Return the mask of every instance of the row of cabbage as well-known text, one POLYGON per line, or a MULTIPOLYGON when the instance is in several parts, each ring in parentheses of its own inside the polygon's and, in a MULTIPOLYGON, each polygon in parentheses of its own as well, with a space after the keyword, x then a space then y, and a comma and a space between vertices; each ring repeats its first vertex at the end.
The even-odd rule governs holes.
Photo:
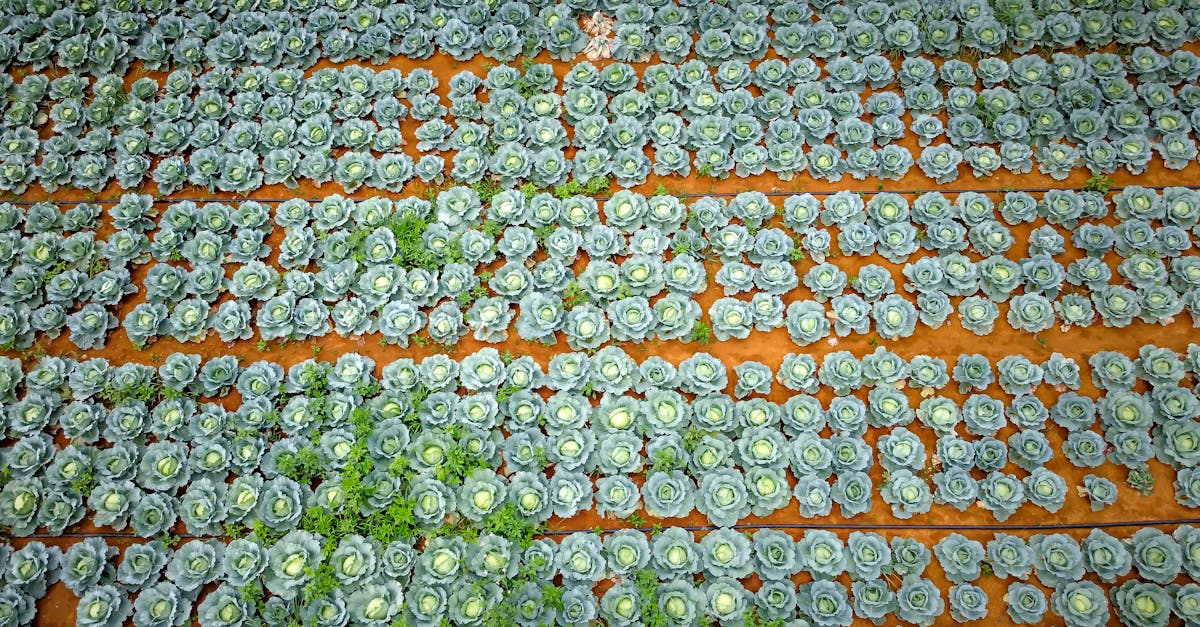
MULTIPOLYGON (((1147 345, 1135 360, 1113 352, 1100 352, 1089 361, 1099 398, 1079 394, 1079 364, 1058 354, 1040 365, 1018 355, 992 365, 981 355, 963 355, 952 369, 963 403, 938 394, 952 379, 945 361, 921 354, 908 361, 882 349, 859 360, 846 351, 829 354, 819 369, 811 356, 788 354, 774 379, 794 393, 781 405, 762 398, 773 385, 770 367, 753 361, 734 366, 735 385, 722 361, 701 352, 674 366, 656 357, 638 363, 617 348, 554 356, 544 373, 531 357, 509 359, 488 347, 457 362, 443 355, 394 361, 375 380, 373 360, 351 352, 333 363, 308 360, 287 369, 266 360, 241 368, 237 359, 173 353, 161 367, 48 357, 22 378, 18 361, 4 361, 7 432, 15 441, 2 452, 12 477, 0 491, 0 522, 18 536, 43 528, 56 535, 90 512, 94 523, 152 538, 183 524, 191 534, 216 537, 244 527, 284 532, 312 523, 321 513, 372 516, 406 503, 419 529, 435 530, 452 517, 482 523, 504 511, 534 526, 595 509, 600 516, 629 517, 642 508, 655 519, 685 517, 697 510, 718 527, 792 507, 807 518, 828 516, 836 503, 846 518, 869 512, 877 491, 897 519, 928 513, 936 502, 964 511, 974 504, 1004 521, 1026 503, 1057 513, 1070 494, 1065 478, 1047 468, 1056 455, 1051 421, 1067 434, 1059 448, 1071 466, 1088 470, 1110 463, 1128 468, 1130 485, 1147 492, 1155 486, 1146 464, 1152 457, 1174 468, 1176 499, 1184 507, 1200 507, 1200 400, 1178 381, 1197 368, 1200 350, 1191 346, 1186 361, 1170 350, 1147 345), (1057 390, 1050 408, 1033 392, 1043 383, 1057 390), (241 400, 234 410, 216 403, 235 388, 241 400), (841 394, 825 405, 813 396, 821 387, 841 394), (994 377, 1011 401, 986 394, 994 377), (877 456, 884 474, 877 489, 871 476, 877 456), (54 433, 71 442, 58 449, 54 433), (1028 476, 1006 472, 1010 463, 1028 476)), ((1116 501, 1118 488, 1108 479, 1088 474, 1078 487, 1096 511, 1116 501)))
POLYGON ((939 191, 921 194, 912 201, 895 193, 787 196, 781 206, 761 192, 744 192, 729 199, 704 197, 687 204, 673 196, 618 191, 602 205, 590 197, 500 191, 485 205, 471 188, 453 187, 430 200, 375 198, 356 202, 334 195, 314 203, 294 198, 274 205, 176 202, 163 209, 148 195, 127 194, 106 210, 115 232, 99 239, 101 206, 85 203, 63 212, 55 203, 0 204, 3 255, 0 343, 20 348, 69 328, 71 341, 83 349, 102 346, 119 323, 134 345, 145 346, 162 337, 196 342, 215 332, 223 341, 291 339, 380 332, 385 342, 406 346, 422 331, 438 344, 453 345, 469 333, 480 342, 504 342, 512 328, 521 339, 554 343, 561 333, 573 349, 595 348, 609 341, 690 340, 707 324, 718 341, 785 327, 796 344, 807 345, 832 337, 875 332, 888 341, 908 337, 921 325, 938 329, 956 310, 962 326, 981 336, 992 332, 1005 302, 1011 328, 1036 333, 1058 326, 1127 326, 1135 320, 1164 324, 1197 307, 1200 261, 1187 254, 1200 210, 1200 193, 1192 189, 1128 187, 1111 198, 1120 224, 1108 227, 1109 204, 1101 193, 1051 189, 1039 200, 1026 192, 1006 192, 999 203, 982 193, 959 193, 953 202, 939 191), (129 271, 153 260, 143 282, 145 298, 120 320, 113 314, 130 292, 129 271), (828 258, 838 255, 857 258, 878 253, 901 267, 902 285, 887 266, 858 263, 853 277, 828 258), (1028 257, 1010 260, 1016 241, 1009 226, 1037 225, 1027 238, 1028 257), (693 297, 710 289, 710 279, 723 293, 705 312, 693 297), (1065 265, 1055 259, 1069 250, 1062 228, 1072 228, 1070 250, 1086 253, 1065 265), (278 226, 284 231, 276 256, 267 241, 278 226), (1114 250, 1121 259, 1115 273, 1105 260, 1114 250), (722 263, 711 277, 706 259, 722 263))
POLYGON ((85 627, 115 627, 131 619, 135 627, 174 626, 195 617, 202 627, 281 626, 297 619, 315 627, 406 625, 481 625, 499 619, 524 627, 586 625, 599 618, 612 627, 646 624, 690 625, 706 619, 737 625, 749 615, 785 626, 848 627, 856 618, 881 623, 889 618, 925 627, 949 616, 958 623, 1001 618, 998 604, 1014 624, 1036 624, 1056 618, 1069 627, 1100 627, 1115 617, 1124 624, 1142 627, 1200 620, 1200 586, 1193 582, 1175 585, 1177 577, 1200 577, 1200 530, 1184 525, 1170 534, 1149 527, 1123 538, 1096 528, 1080 542, 1065 533, 1035 534, 1028 539, 997 532, 984 542, 953 533, 928 548, 915 538, 854 531, 844 540, 830 531, 810 530, 796 540, 783 531, 764 529, 751 534, 720 528, 697 538, 684 528, 671 527, 649 534, 631 529, 600 536, 586 531, 569 534, 559 543, 544 538, 523 546, 489 532, 470 543, 456 537, 434 537, 421 546, 408 537, 388 543, 357 535, 346 536, 323 555, 320 535, 294 530, 271 544, 251 536, 229 542, 192 540, 174 550, 159 541, 129 546, 118 564, 116 548, 95 537, 74 544, 64 551, 37 541, 0 551, 0 605, 15 624, 29 624, 48 585, 61 581, 80 598, 76 624, 85 627), (993 601, 979 584, 987 573, 1008 583, 1002 600, 993 601), (315 572, 325 564, 335 585, 320 595, 310 595, 315 572), (943 592, 929 575, 935 557, 949 587, 943 592), (755 572, 762 580, 757 590, 749 591, 740 580, 755 572), (616 582, 597 595, 598 582, 616 582), (1107 593, 1095 580, 1112 585, 1107 593))
POLYGON ((954 180, 964 162, 980 178, 1003 168, 1019 175, 1031 171, 1036 153, 1039 170, 1060 179, 1077 169, 1142 172, 1157 151, 1166 167, 1179 170, 1197 158, 1194 130, 1200 98, 1200 58, 1185 49, 1166 55, 1142 46, 1125 57, 1112 53, 1025 55, 1010 62, 991 56, 976 64, 909 57, 896 68, 879 54, 861 63, 843 55, 820 67, 810 57, 794 61, 727 62, 714 69, 700 61, 650 66, 641 76, 630 64, 575 64, 561 82, 549 64, 492 67, 483 78, 466 69, 449 80, 449 107, 436 89, 439 80, 425 69, 376 71, 360 66, 320 69, 307 79, 300 71, 220 67, 200 74, 178 69, 162 82, 143 76, 126 89, 120 75, 108 74, 91 81, 75 73, 52 79, 36 73, 18 82, 5 73, 0 190, 21 192, 34 181, 51 192, 62 186, 100 191, 114 182, 129 190, 152 180, 165 195, 188 185, 244 193, 269 184, 336 183, 351 192, 362 186, 397 191, 413 179, 474 184, 491 177, 508 186, 527 181, 540 188, 613 176, 624 187, 643 183, 649 175, 751 176, 769 172, 788 180, 798 173, 836 182, 843 176, 901 178, 914 164, 939 183, 954 180), (897 141, 915 135, 923 148, 917 156, 897 141), (414 138, 417 159, 402 150, 414 138))
POLYGON ((665 62, 680 62, 691 55, 710 63, 763 58, 769 50, 782 57, 924 53, 952 58, 962 52, 989 54, 1141 43, 1171 50, 1195 39, 1200 19, 1192 2, 1180 0, 1091 0, 1087 2, 954 0, 883 2, 746 2, 732 8, 715 2, 653 0, 645 3, 573 1, 563 3, 483 2, 321 2, 309 0, 226 3, 198 0, 175 4, 159 1, 83 5, 39 0, 35 2, 8 2, 1 8, 0 67, 30 66, 38 70, 52 66, 85 73, 124 73, 135 60, 148 70, 228 65, 308 68, 322 58, 337 62, 359 60, 380 64, 398 56, 423 60, 438 51, 463 61, 478 55, 504 62, 545 51, 560 62, 584 56, 642 63, 656 55, 665 62))

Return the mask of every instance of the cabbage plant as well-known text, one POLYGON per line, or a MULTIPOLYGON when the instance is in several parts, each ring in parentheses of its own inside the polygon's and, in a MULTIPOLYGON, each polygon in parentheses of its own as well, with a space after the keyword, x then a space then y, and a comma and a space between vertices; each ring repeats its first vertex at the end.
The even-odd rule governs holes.
POLYGON ((914 515, 928 512, 932 506, 933 496, 927 483, 907 469, 902 469, 891 474, 889 481, 881 487, 883 498, 892 507, 893 515, 899 518, 909 518, 914 515))
POLYGON ((1086 581, 1068 582, 1055 590, 1050 599, 1050 608, 1063 619, 1067 625, 1076 626, 1101 625, 1108 621, 1110 616, 1109 603, 1102 589, 1094 583, 1086 581))
POLYGON ((711 522, 719 526, 731 526, 751 512, 748 492, 741 474, 736 470, 724 469, 703 475, 700 482, 696 508, 708 517, 711 522))
POLYGON ((914 624, 929 626, 945 611, 945 604, 937 587, 928 579, 910 576, 904 578, 899 589, 896 594, 897 600, 896 616, 900 619, 914 624))

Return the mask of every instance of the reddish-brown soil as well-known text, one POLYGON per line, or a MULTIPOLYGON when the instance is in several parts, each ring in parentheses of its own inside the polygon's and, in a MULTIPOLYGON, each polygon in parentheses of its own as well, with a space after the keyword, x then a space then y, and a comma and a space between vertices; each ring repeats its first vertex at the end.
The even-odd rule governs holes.
MULTIPOLYGON (((1058 351, 1083 364, 1098 350, 1114 350, 1133 356, 1142 344, 1155 344, 1183 352, 1190 342, 1200 342, 1200 336, 1185 313, 1166 327, 1137 322, 1123 330, 1096 326, 1064 332, 1056 328, 1036 336, 1013 331, 1001 318, 992 333, 982 338, 955 325, 956 315, 940 330, 919 326, 913 336, 900 342, 881 341, 875 333, 839 339, 836 347, 824 342, 803 349, 794 345, 785 330, 753 334, 747 339, 700 345, 677 342, 649 342, 622 346, 637 361, 656 354, 675 364, 700 350, 721 358, 729 367, 748 360, 761 361, 775 370, 788 352, 808 352, 820 362, 823 355, 835 350, 848 350, 860 357, 883 345, 906 358, 923 353, 942 358, 951 366, 960 353, 983 353, 994 363, 1005 355, 1022 354, 1039 363, 1058 351)), ((1047 466, 1065 478, 1071 491, 1064 509, 1053 515, 1027 504, 1003 524, 1011 533, 1027 537, 1053 524, 1092 524, 1200 518, 1175 502, 1171 483, 1174 471, 1152 460, 1150 468, 1159 482, 1153 494, 1145 497, 1125 485, 1123 469, 1111 464, 1086 472, 1073 466, 1058 452, 1065 433, 1054 425, 1046 428, 1057 455, 1047 466), (1095 514, 1074 490, 1088 472, 1111 478, 1121 489, 1117 504, 1095 514)), ((143 351, 134 348, 121 330, 115 330, 103 350, 79 351, 63 336, 23 354, 28 358, 44 353, 72 357, 104 357, 115 363, 154 363, 174 351, 202 354, 206 358, 230 354, 243 358, 245 364, 265 358, 287 366, 315 356, 331 360, 348 351, 370 356, 380 366, 400 357, 422 358, 434 352, 432 348, 380 346, 378 334, 350 340, 331 334, 319 340, 270 345, 262 352, 252 340, 226 345, 213 335, 203 342, 182 344, 170 339, 159 340, 143 351)), ((1019 176, 1001 173, 980 181, 965 170, 954 184, 939 186, 914 167, 901 181, 856 181, 848 177, 835 184, 800 175, 788 183, 768 174, 748 179, 652 178, 635 190, 649 194, 662 185, 672 194, 736 193, 742 191, 827 193, 841 190, 906 192, 975 190, 992 191, 997 200, 1003 189, 1081 188, 1089 176, 1081 170, 1062 182, 1036 172, 1019 176)), ((867 529, 874 525, 994 525, 992 514, 976 506, 964 512, 937 505, 930 514, 907 521, 896 520, 877 494, 872 512, 847 520, 837 513, 822 519, 803 519, 791 506, 765 519, 750 517, 744 524, 853 524, 867 529)), ((1111 176, 1116 185, 1186 185, 1200 179, 1200 166, 1194 163, 1182 171, 1167 171, 1157 160, 1147 173, 1136 177, 1123 172, 1111 176)), ((464 64, 439 55, 427 61, 398 60, 388 65, 407 71, 415 67, 427 67, 441 80, 437 91, 445 96, 450 76, 466 68, 482 75, 489 64, 481 57, 464 64)), ((74 625, 75 597, 58 583, 39 604, 38 626, 74 625)), ((260 199, 317 198, 342 191, 335 183, 319 187, 305 184, 293 190, 280 186, 263 187, 246 197, 260 199)), ((600 518, 592 512, 566 520, 551 520, 550 529, 557 532, 630 526, 624 521, 600 518)), ((64 190, 51 195, 34 188, 20 200, 92 201, 117 199, 122 191, 114 185, 100 195, 64 190)), ((514 335, 499 349, 532 356, 544 366, 555 353, 569 350, 561 339, 554 347, 518 340, 514 335)), ((1008 582, 985 576, 978 582, 991 596, 988 624, 1009 624, 1002 599, 1008 582)), ((882 529, 884 536, 907 535, 933 546, 949 532, 923 529, 882 529)), ((904 283, 898 267, 880 258, 842 258, 830 259, 852 275, 856 266, 874 262, 893 268, 897 285, 904 283)), ((74 532, 106 534, 108 542, 123 549, 138 540, 95 528, 85 521, 74 532)), ((184 189, 172 197, 236 201, 242 199, 212 195, 202 190, 184 189)), ((708 525, 704 516, 696 513, 686 519, 650 520, 667 525, 708 525)), ((456 348, 457 359, 486 346, 467 336, 456 348)), ((1024 257, 1028 227, 1014 229, 1017 243, 1010 255, 1024 257)), ((696 298, 705 310, 722 294, 712 289, 696 298)), ((935 561, 928 572, 945 592, 949 587, 935 561)), ((986 542, 994 532, 987 530, 966 530, 959 533, 986 542)), ((65 548, 78 539, 72 536, 38 540, 65 548)), ((776 383, 769 398, 779 403, 787 398, 788 392, 776 383)), ((1049 405, 1056 393, 1044 385, 1037 395, 1049 405)), ((364 188, 349 196, 359 198, 388 194, 364 188)), ((1127 538, 1138 527, 1111 529, 1112 534, 1127 538)), ((141 300, 141 294, 122 305, 121 316, 141 300)), ((952 384, 940 393, 962 402, 952 384)), ((1085 371, 1083 393, 1096 396, 1085 371)), ((413 183, 406 194, 421 194, 425 185, 413 183)), ((879 466, 871 472, 877 487, 883 478, 879 466)), ((410 119, 402 129, 409 138, 416 125, 410 119)), ((919 155, 915 138, 901 142, 919 155)), ((833 393, 824 388, 819 396, 826 405, 833 393)), ((924 432, 926 447, 932 454, 934 439, 924 432)), ((1087 529, 1076 529, 1065 532, 1082 539, 1087 529)), ((801 276, 814 262, 805 260, 798 268, 801 276)), ((135 282, 145 277, 146 266, 134 273, 135 282)), ((955 624, 946 612, 937 624, 955 624)), ((798 288, 794 298, 808 298, 805 288, 798 288)), ((22 547, 29 539, 16 538, 11 543, 22 547)), ((908 391, 915 404, 920 398, 916 390, 908 391)), ((1002 438, 1015 431, 1011 426, 1001 433, 1002 438)), ((1048 625, 1060 620, 1047 613, 1048 625)), ((709 263, 710 276, 720 266, 709 263)), ((877 433, 866 436, 873 445, 877 433)), ((1115 254, 1108 259, 1115 269, 1115 254)))

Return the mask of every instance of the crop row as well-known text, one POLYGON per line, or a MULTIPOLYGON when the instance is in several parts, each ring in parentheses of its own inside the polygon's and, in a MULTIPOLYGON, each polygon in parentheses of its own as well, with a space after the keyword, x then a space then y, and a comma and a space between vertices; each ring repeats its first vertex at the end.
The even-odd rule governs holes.
POLYGON ((1036 154, 1038 169, 1060 180, 1079 167, 1106 174, 1123 167, 1136 175, 1159 153, 1166 168, 1181 169, 1197 158, 1195 134, 1200 58, 1183 49, 1166 56, 1144 46, 1125 56, 1109 53, 1019 57, 1010 62, 992 56, 976 64, 911 57, 896 66, 880 55, 860 63, 846 56, 829 60, 822 68, 812 61, 729 62, 714 70, 702 62, 650 66, 640 78, 631 64, 577 64, 560 81, 549 64, 492 67, 483 78, 466 69, 449 80, 449 106, 436 90, 439 80, 426 70, 321 69, 307 79, 300 71, 221 68, 197 75, 180 69, 163 81, 143 76, 126 88, 119 75, 98 77, 29 75, 18 83, 5 74, 0 189, 20 193, 35 181, 48 191, 67 187, 100 191, 115 181, 127 190, 154 180, 160 193, 171 194, 186 185, 244 194, 264 185, 335 182, 350 193, 362 186, 398 192, 412 179, 478 184, 482 181, 546 188, 613 177, 624 186, 640 184, 650 175, 754 176, 769 171, 787 180, 800 173, 836 182, 844 175, 899 179, 915 165, 940 183, 954 180, 964 162, 981 179, 1002 168, 1020 174, 1031 172, 1036 154), (914 136, 923 148, 917 155, 898 142, 914 136), (415 138, 415 152, 403 152, 415 138))
POLYGON ((425 329, 419 340, 453 345, 470 332, 481 342, 503 342, 514 329, 521 339, 554 343, 561 332, 573 349, 591 349, 610 341, 725 339, 786 327, 794 342, 805 346, 829 337, 876 332, 889 341, 912 335, 918 323, 937 329, 956 309, 963 327, 983 336, 992 331, 1006 301, 1010 327, 1034 333, 1060 326, 1126 326, 1135 319, 1165 324, 1184 311, 1195 313, 1200 265, 1188 252, 1200 208, 1200 193, 1187 188, 1126 188, 1112 197, 1119 226, 1105 225, 1109 205, 1101 193, 1051 190, 1039 201, 1025 192, 1007 192, 998 205, 985 193, 961 193, 953 203, 938 191, 919 195, 913 202, 897 194, 833 194, 821 201, 809 194, 788 196, 780 207, 760 192, 743 192, 730 201, 706 196, 687 205, 676 197, 619 191, 601 205, 589 197, 499 191, 484 204, 474 189, 455 186, 429 200, 376 198, 355 202, 336 195, 311 204, 299 199, 268 205, 174 202, 161 213, 150 196, 127 194, 106 212, 116 232, 98 239, 101 207, 84 203, 62 212, 56 204, 0 205, 0 220, 11 229, 0 245, 6 264, 0 277, 0 341, 22 349, 43 333, 54 338, 66 328, 79 348, 101 347, 119 322, 134 345, 144 346, 163 336, 197 342, 213 331, 225 341, 287 339, 380 332, 385 342, 406 346, 425 329), (902 292, 891 268, 863 263, 853 277, 829 259, 839 254, 858 257, 878 254, 901 266, 902 292), (146 296, 120 322, 113 313, 136 287, 127 277, 153 258, 142 285, 146 296), (1007 259, 1016 242, 1008 225, 1039 224, 1028 236, 1028 258, 1007 259), (724 292, 708 309, 708 323, 693 297, 710 289, 710 280, 724 292), (1071 228, 1071 251, 1086 253, 1065 266, 1055 258, 1069 250, 1061 228, 1071 228), (1104 258, 1114 251, 1122 258, 1115 274, 1104 258), (276 256, 266 243, 283 226, 276 256), (712 276, 705 261, 721 264, 712 276), (937 256, 915 256, 921 248, 937 256))
MULTIPOLYGON (((770 367, 751 361, 734 366, 735 385, 722 361, 701 352, 675 366, 653 357, 639 365, 617 348, 555 356, 544 373, 531 357, 507 358, 488 347, 457 362, 443 356, 393 361, 376 380, 373 360, 350 352, 332 363, 307 360, 288 369, 264 360, 242 368, 236 358, 173 354, 156 370, 151 366, 47 357, 23 378, 17 361, 3 361, 7 433, 16 439, 3 453, 12 477, 0 491, 0 522, 20 536, 44 527, 56 535, 85 516, 84 499, 95 523, 151 538, 174 528, 178 519, 195 535, 220 536, 245 528, 284 531, 329 523, 328 517, 348 515, 430 531, 458 518, 482 523, 507 515, 535 526, 590 510, 624 519, 642 507, 655 518, 686 517, 696 510, 721 527, 797 505, 803 517, 828 516, 835 502, 848 518, 873 509, 875 456, 884 472, 878 492, 898 519, 929 512, 935 501, 963 510, 978 504, 1003 521, 1027 502, 1056 513, 1069 495, 1065 479, 1045 466, 1055 457, 1048 421, 1066 430, 1061 452, 1077 468, 1095 468, 1108 462, 1129 468, 1129 485, 1148 492, 1155 486, 1145 463, 1153 457, 1177 470, 1176 499, 1186 507, 1200 506, 1200 400, 1179 382, 1196 370, 1200 349, 1191 346, 1186 362, 1170 350, 1147 345, 1136 359, 1105 351, 1090 359, 1093 383, 1105 392, 1097 399, 1067 391, 1080 388, 1079 364, 1058 354, 1041 366, 1017 355, 992 365, 980 355, 963 355, 952 369, 963 403, 937 393, 952 380, 945 361, 921 355, 909 361, 882 349, 859 360, 846 351, 828 354, 819 370, 810 356, 787 355, 775 378, 795 394, 779 405, 764 398, 773 384, 770 367), (1045 382, 1061 391, 1050 408, 1032 393, 1045 382), (235 387, 241 400, 234 409, 217 404, 235 387), (813 395, 820 387, 840 394, 825 406, 813 395), (1011 402, 984 394, 994 378, 1011 402), (1029 474, 1024 480, 1004 471, 1010 463, 1029 474), (71 443, 58 449, 51 438, 59 433, 71 443), (1139 379, 1149 383, 1149 392, 1135 392, 1139 379), (905 388, 921 393, 916 408, 905 388), (851 395, 866 385, 866 401, 851 395)), ((1118 488, 1108 479, 1088 475, 1080 487, 1096 510, 1115 502, 1118 488)))
POLYGON ((349 534, 322 552, 322 536, 295 530, 269 541, 253 536, 223 542, 192 540, 173 550, 161 541, 131 545, 117 564, 117 549, 94 537, 63 550, 35 541, 2 554, 0 605, 15 621, 29 622, 48 585, 61 581, 80 598, 76 621, 81 627, 112 627, 131 619, 136 627, 177 625, 195 615, 202 627, 239 627, 252 624, 283 625, 297 619, 316 626, 404 624, 424 627, 441 624, 584 625, 598 618, 613 626, 652 624, 689 625, 704 620, 846 627, 856 618, 882 622, 889 617, 922 627, 932 625, 947 612, 958 623, 988 618, 990 597, 982 587, 985 572, 1008 583, 1002 606, 1014 624, 1036 624, 1054 615, 1071 627, 1098 627, 1115 615, 1125 625, 1164 625, 1175 616, 1189 623, 1200 619, 1200 585, 1173 583, 1179 576, 1200 577, 1200 531, 1182 525, 1171 535, 1150 527, 1123 539, 1096 528, 1080 543, 1068 534, 1035 534, 1028 539, 997 532, 985 543, 954 533, 929 548, 910 537, 855 531, 845 541, 830 531, 808 530, 797 541, 783 531, 717 529, 698 538, 682 527, 652 531, 622 530, 603 537, 584 531, 565 536, 562 541, 513 539, 485 531, 476 537, 441 536, 416 546, 410 537, 386 542, 349 534), (925 572, 935 557, 950 587, 942 591, 925 572), (762 579, 755 592, 738 581, 754 572, 762 579), (1084 575, 1115 585, 1108 592, 1084 575))
POLYGON ((940 0, 936 2, 747 2, 732 8, 709 2, 506 2, 495 6, 482 2, 417 2, 401 4, 272 0, 231 5, 204 0, 177 4, 155 1, 80 6, 57 2, 8 2, 0 10, 4 25, 0 39, 0 66, 58 67, 89 73, 125 72, 136 59, 145 69, 198 68, 208 65, 248 65, 307 68, 323 58, 338 62, 355 59, 380 64, 398 55, 421 60, 439 51, 465 61, 479 54, 502 62, 545 51, 562 62, 584 56, 638 62, 657 56, 665 62, 678 62, 693 54, 707 62, 761 59, 769 49, 781 57, 928 53, 952 58, 961 52, 989 54, 1104 46, 1146 44, 1172 49, 1194 39, 1199 20, 1192 2, 1165 0, 1104 0, 1080 3, 1009 0, 1002 2, 940 0))

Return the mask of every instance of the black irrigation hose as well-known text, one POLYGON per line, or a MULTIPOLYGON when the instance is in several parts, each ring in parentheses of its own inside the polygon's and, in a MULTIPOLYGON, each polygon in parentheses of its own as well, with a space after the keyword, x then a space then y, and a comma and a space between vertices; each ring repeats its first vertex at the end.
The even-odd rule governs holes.
MULTIPOLYGON (((1070 523, 1044 524, 1035 526, 1021 525, 986 524, 946 524, 918 523, 912 524, 892 523, 870 524, 842 523, 753 523, 733 525, 732 529, 741 530, 763 529, 828 530, 907 530, 966 531, 1013 531, 1047 529, 1053 530, 1140 527, 1175 526, 1189 524, 1200 524, 1200 518, 1181 519, 1087 523, 1070 523)), ((714 525, 680 526, 687 531, 710 531, 720 528, 714 525)), ((560 530, 546 532, 540 535, 551 536, 568 535, 579 531, 560 530)), ((644 532, 653 532, 653 527, 634 527, 633 529, 644 532)), ((602 533, 612 533, 623 528, 606 529, 601 528, 602 533)))
MULTIPOLYGON (((11 542, 17 540, 50 540, 62 538, 67 539, 83 539, 95 537, 110 539, 121 538, 137 539, 143 537, 132 533, 120 533, 116 532, 106 533, 94 533, 69 532, 58 534, 38 533, 9 537, 6 541, 11 542)), ((172 536, 182 539, 212 539, 216 536, 207 536, 184 533, 186 534, 172 534, 172 536)))
MULTIPOLYGON (((1035 188, 971 189, 954 189, 937 186, 931 189, 888 189, 860 192, 866 194, 894 193, 904 195, 937 191, 942 193, 957 194, 972 192, 990 194, 1014 191, 1033 193, 1043 193, 1057 190, 1078 191, 1070 188, 1058 187, 1035 188)), ((213 203, 224 203, 253 201, 261 203, 281 203, 286 201, 299 199, 311 203, 321 202, 325 198, 220 198, 180 197, 152 199, 152 204, 171 204, 180 202, 213 203)), ((25 200, 10 200, 5 202, 17 205, 32 205, 47 202, 64 205, 71 204, 81 204, 116 205, 120 200, 62 200, 48 199, 39 201, 25 200)), ((1200 184, 1181 184, 1179 185, 1159 185, 1121 186, 1115 185, 1108 188, 1108 192, 1121 191, 1129 187, 1138 187, 1160 191, 1170 188, 1184 188, 1192 190, 1200 190, 1200 184)), ((808 192, 801 190, 793 192, 776 191, 772 192, 762 192, 769 197, 787 197, 806 193, 815 196, 829 196, 846 190, 808 192)), ((749 189, 741 192, 719 192, 679 194, 674 197, 691 199, 718 196, 735 196, 746 191, 756 191, 749 189)), ((609 200, 611 196, 594 196, 598 200, 609 200)))
MULTIPOLYGON (((737 530, 768 529, 791 530, 911 530, 960 531, 1014 531, 1046 529, 1051 530, 1174 526, 1192 524, 1200 525, 1200 518, 1124 521, 1089 523, 1068 523, 1042 524, 1037 526, 992 524, 943 524, 921 523, 910 524, 892 523, 870 524, 842 523, 752 523, 735 525, 729 528, 737 530)), ((12 540, 80 539, 93 537, 108 538, 140 538, 133 533, 70 533, 54 534, 36 533, 12 538, 12 540)), ((581 532, 590 532, 595 530, 578 529, 574 530, 551 530, 536 534, 543 537, 564 536, 581 532)), ((647 533, 654 531, 654 527, 628 527, 624 528, 600 528, 600 533, 609 534, 623 530, 630 529, 647 533)), ((699 525, 679 526, 671 525, 691 532, 702 531, 711 531, 722 528, 714 525, 699 525)), ((216 537, 184 533, 173 536, 182 539, 213 539, 216 537)))
MULTIPOLYGON (((988 188, 967 189, 947 188, 940 186, 936 186, 930 189, 884 189, 853 193, 871 194, 892 193, 901 195, 934 192, 957 194, 972 192, 990 194, 1012 191, 1032 193, 1044 193, 1050 191, 1081 191, 1072 188, 1060 187, 1030 188, 1004 188, 1000 189, 988 188)), ((1108 192, 1122 191, 1128 187, 1138 187, 1161 191, 1168 188, 1185 188, 1193 190, 1200 189, 1200 185, 1137 185, 1123 186, 1113 185, 1108 188, 1108 192)), ((804 194, 808 194, 816 196, 828 196, 848 190, 806 192, 802 190, 791 192, 778 191, 770 192, 762 192, 769 197, 785 197, 804 194)), ((742 192, 715 192, 711 193, 678 194, 678 198, 699 198, 707 196, 734 196, 742 192)))

